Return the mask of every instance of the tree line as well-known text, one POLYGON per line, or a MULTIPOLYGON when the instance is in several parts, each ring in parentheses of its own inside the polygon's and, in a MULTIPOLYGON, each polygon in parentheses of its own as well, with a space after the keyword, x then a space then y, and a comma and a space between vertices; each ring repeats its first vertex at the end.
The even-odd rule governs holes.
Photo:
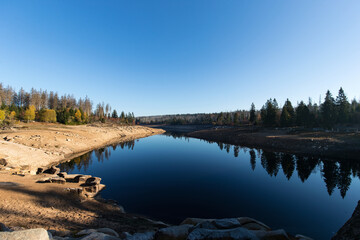
POLYGON ((267 127, 295 127, 295 126, 312 128, 315 127, 330 129, 337 125, 351 125, 360 123, 360 103, 354 98, 350 103, 342 88, 341 87, 336 98, 334 98, 329 90, 328 90, 322 103, 316 104, 309 98, 308 104, 302 101, 294 107, 288 98, 285 102, 281 109, 275 98, 267 100, 260 110, 256 110, 255 105, 251 104, 250 110, 239 110, 231 112, 210 113, 208 114, 203 113, 191 114, 167 115, 157 116, 141 117, 137 118, 137 122, 144 124, 159 124, 182 125, 189 124, 229 126, 256 125, 267 127))
POLYGON ((2 83, 0 83, 0 124, 10 124, 16 121, 22 121, 57 122, 65 124, 84 124, 96 121, 120 123, 125 124, 134 124, 135 118, 133 113, 125 114, 123 110, 120 114, 108 104, 101 103, 97 104, 93 112, 93 103, 88 97, 76 99, 73 95, 65 94, 60 96, 57 92, 32 89, 28 93, 21 87, 19 91, 15 91, 11 86, 4 87, 2 83))
POLYGON ((353 99, 350 103, 342 88, 340 88, 337 96, 335 99, 329 90, 327 91, 323 102, 318 104, 313 104, 310 98, 307 104, 302 101, 294 108, 288 98, 281 109, 278 106, 276 99, 269 99, 262 107, 260 111, 260 117, 253 114, 251 123, 261 122, 264 126, 271 127, 277 127, 275 126, 286 127, 300 126, 307 127, 319 127, 327 129, 331 129, 336 125, 345 125, 360 124, 360 103, 353 99))

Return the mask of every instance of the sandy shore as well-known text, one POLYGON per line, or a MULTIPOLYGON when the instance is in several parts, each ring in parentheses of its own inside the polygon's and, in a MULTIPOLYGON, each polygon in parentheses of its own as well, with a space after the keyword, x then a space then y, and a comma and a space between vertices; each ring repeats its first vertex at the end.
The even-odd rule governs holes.
POLYGON ((156 129, 140 126, 122 126, 106 124, 70 126, 56 124, 34 123, 29 123, 15 126, 10 129, 0 130, 0 164, 13 168, 31 168, 33 171, 40 167, 47 167, 58 163, 94 149, 118 142, 122 142, 135 139, 163 133, 164 131, 160 129, 156 129))
POLYGON ((48 183, 36 183, 36 181, 44 177, 43 175, 28 175, 22 176, 16 175, 12 175, 7 171, 0 171, 0 222, 9 227, 22 228, 41 228, 57 230, 77 230, 87 228, 99 228, 106 227, 111 228, 119 232, 136 232, 155 229, 161 226, 145 218, 131 214, 125 213, 117 206, 112 203, 108 203, 94 199, 89 198, 81 202, 77 195, 69 193, 66 189, 78 187, 79 183, 68 183, 64 184, 48 183))
POLYGON ((121 126, 104 124, 94 125, 68 126, 56 124, 31 123, 19 125, 0 131, 0 221, 9 227, 40 228, 59 230, 69 230, 89 228, 109 227, 119 232, 125 231, 134 232, 158 228, 159 224, 155 223, 148 219, 130 214, 125 214, 119 206, 101 200, 89 198, 81 200, 78 195, 71 194, 65 189, 79 187, 79 183, 68 183, 63 184, 49 183, 36 183, 39 179, 44 178, 46 174, 34 175, 29 174, 21 175, 12 174, 20 169, 32 169, 34 174, 39 167, 47 167, 72 158, 78 155, 103 146, 163 133, 163 130, 139 126, 121 126))

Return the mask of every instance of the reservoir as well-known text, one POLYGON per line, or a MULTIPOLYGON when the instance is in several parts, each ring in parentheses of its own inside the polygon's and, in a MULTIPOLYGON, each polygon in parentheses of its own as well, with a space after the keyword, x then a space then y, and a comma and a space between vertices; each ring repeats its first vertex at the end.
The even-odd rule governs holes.
POLYGON ((163 134, 111 146, 93 151, 60 165, 61 170, 70 173, 80 173, 101 177, 106 189, 101 192, 102 197, 118 201, 124 208, 126 212, 135 213, 173 224, 178 224, 188 217, 210 218, 251 217, 263 222, 273 229, 282 228, 293 234, 303 234, 316 239, 330 239, 335 233, 350 217, 360 199, 360 163, 355 161, 324 159, 308 156, 299 156, 276 152, 272 152, 207 141, 168 134, 163 134))

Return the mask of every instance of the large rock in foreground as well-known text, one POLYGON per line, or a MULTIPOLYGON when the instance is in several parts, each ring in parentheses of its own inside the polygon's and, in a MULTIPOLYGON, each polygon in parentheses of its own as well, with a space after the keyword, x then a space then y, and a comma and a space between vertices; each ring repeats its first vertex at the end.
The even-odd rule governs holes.
POLYGON ((359 201, 357 206, 354 211, 351 217, 340 229, 332 239, 333 240, 356 240, 360 239, 360 201, 359 201))
POLYGON ((44 229, 41 228, 37 229, 31 229, 18 231, 10 232, 0 232, 0 239, 3 240, 50 240, 51 238, 50 239, 48 232, 44 229))

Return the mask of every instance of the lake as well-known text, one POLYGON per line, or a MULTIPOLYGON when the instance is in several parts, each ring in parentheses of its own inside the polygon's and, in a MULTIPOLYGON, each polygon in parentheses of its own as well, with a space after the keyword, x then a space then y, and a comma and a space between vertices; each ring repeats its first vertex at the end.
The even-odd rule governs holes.
POLYGON ((214 218, 222 218, 248 216, 263 222, 274 229, 283 228, 290 233, 307 235, 315 239, 329 239, 350 217, 360 199, 360 163, 355 161, 343 161, 265 151, 227 144, 210 142, 168 134, 163 134, 103 148, 88 153, 71 161, 60 165, 61 170, 70 173, 81 173, 101 177, 106 189, 101 193, 102 197, 117 200, 129 213, 136 213, 169 223, 178 224, 187 217, 214 218))

